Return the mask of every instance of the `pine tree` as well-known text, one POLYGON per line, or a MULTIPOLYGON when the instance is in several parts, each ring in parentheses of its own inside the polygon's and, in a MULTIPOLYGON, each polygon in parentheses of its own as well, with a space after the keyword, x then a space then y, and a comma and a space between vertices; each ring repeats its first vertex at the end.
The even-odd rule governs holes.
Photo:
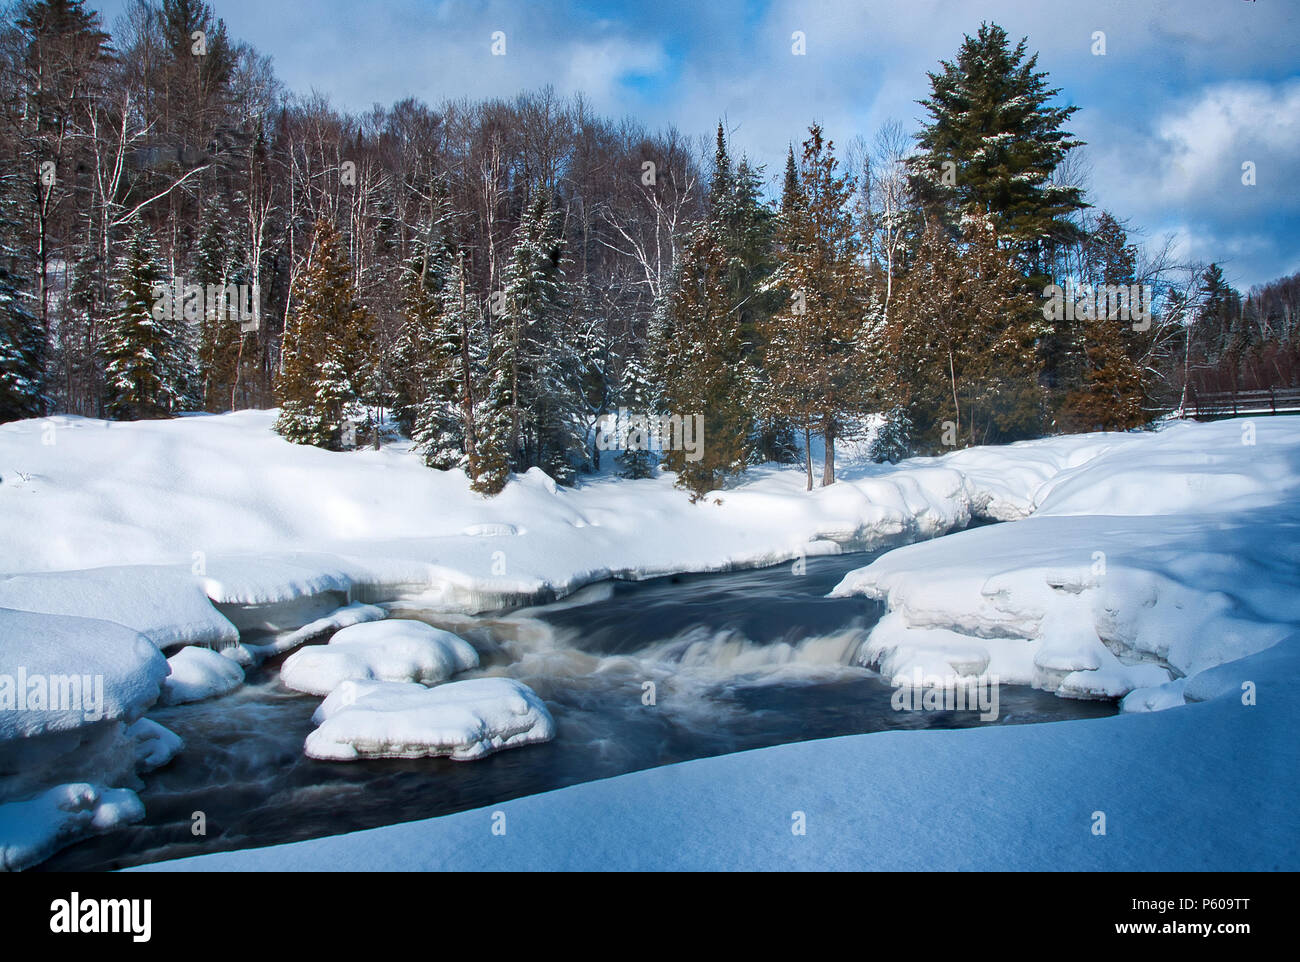
POLYGON ((849 203, 854 191, 853 178, 840 175, 832 144, 825 141, 820 127, 814 123, 803 146, 803 161, 794 183, 786 183, 777 251, 778 268, 767 283, 784 293, 784 306, 765 323, 767 394, 777 413, 801 427, 805 435, 805 462, 811 491, 812 470, 807 438, 815 428, 826 441, 822 485, 835 482, 835 441, 851 417, 864 412, 880 374, 873 359, 881 334, 861 260, 863 239, 849 203))
POLYGON ((753 396, 744 400, 747 407, 754 415, 750 448, 754 460, 788 463, 797 457, 792 426, 787 418, 771 414, 771 407, 761 398, 768 390, 760 362, 763 352, 763 333, 770 318, 780 308, 781 293, 764 285, 776 267, 774 256, 776 213, 762 202, 762 168, 755 169, 744 156, 733 171, 722 125, 718 124, 714 179, 709 191, 708 210, 728 259, 724 282, 739 318, 744 356, 753 376, 753 396))
POLYGON ((231 393, 239 361, 242 333, 239 320, 231 318, 224 301, 227 285, 241 281, 238 271, 238 259, 227 226, 227 219, 218 202, 207 204, 204 217, 205 229, 200 241, 193 279, 207 292, 210 286, 223 292, 221 304, 207 304, 200 322, 198 372, 203 409, 210 412, 219 412, 231 408, 231 393))
POLYGON ((410 424, 411 439, 429 467, 441 469, 466 468, 465 429, 460 401, 461 351, 462 332, 456 316, 457 292, 450 249, 438 238, 408 263, 402 278, 404 323, 398 339, 397 366, 401 374, 399 420, 410 424))
POLYGON ((564 311, 566 306, 562 288, 563 242, 552 200, 546 191, 537 189, 517 230, 515 247, 503 277, 503 309, 491 366, 505 376, 493 379, 488 391, 490 437, 506 422, 509 460, 516 471, 538 465, 563 484, 573 481, 572 459, 584 457, 585 441, 577 427, 581 369, 567 354, 564 311))
POLYGON ((1206 358, 1216 363, 1234 348, 1234 333, 1238 325, 1241 314, 1241 298, 1237 291, 1228 284, 1219 265, 1213 262, 1202 274, 1198 292, 1200 299, 1200 307, 1196 315, 1195 333, 1206 358))
MULTIPOLYGON (((653 375, 643 352, 637 352, 628 359, 623 369, 620 397, 621 407, 633 412, 648 413, 660 410, 661 400, 655 388, 653 375)), ((641 479, 653 477, 655 472, 656 457, 648 443, 627 444, 628 438, 624 436, 622 447, 615 459, 620 467, 620 476, 626 479, 641 479)))
POLYGON ((277 387, 281 408, 276 430, 290 441, 342 451, 346 438, 345 422, 361 419, 360 401, 371 367, 370 346, 373 318, 356 300, 349 263, 339 235, 331 223, 323 219, 316 223, 311 265, 300 276, 294 298, 295 309, 293 323, 285 333, 283 367, 277 387))
POLYGON ((515 422, 513 415, 513 378, 510 366, 494 362, 489 367, 484 400, 477 410, 475 419, 478 457, 476 469, 472 474, 472 489, 492 497, 504 490, 511 472, 510 451, 515 422))
POLYGON ((946 445, 997 443, 1037 436, 1042 428, 1044 400, 1039 378, 1041 363, 1035 344, 1047 329, 1039 303, 998 242, 992 223, 982 218, 970 218, 961 244, 952 241, 945 227, 931 221, 920 238, 911 269, 901 278, 890 320, 892 337, 908 375, 909 416, 915 428, 914 436, 936 451, 946 445))
POLYGON ((44 334, 30 305, 31 299, 24 282, 23 258, 20 253, 19 232, 19 215, 15 189, 16 177, 4 175, 0 177, 0 422, 39 416, 45 412, 46 400, 43 382, 46 347, 44 334))
POLYGON ((115 281, 118 309, 110 323, 104 346, 107 409, 111 417, 128 420, 166 417, 186 407, 190 400, 187 382, 191 365, 189 334, 181 306, 159 298, 166 286, 150 229, 140 224, 133 234, 126 254, 118 262, 115 281))
POLYGON ((752 374, 744 356, 739 315, 727 283, 729 260, 715 221, 709 220, 698 227, 683 251, 678 281, 668 307, 668 321, 658 360, 663 373, 665 413, 685 420, 703 416, 703 435, 694 439, 701 447, 692 453, 680 446, 664 451, 663 465, 678 474, 677 485, 691 490, 696 498, 725 484, 728 479, 744 471, 751 458, 751 422, 747 402, 752 395, 752 374))
POLYGON ((880 463, 887 462, 894 464, 908 457, 911 441, 912 425, 905 406, 896 406, 886 412, 881 423, 872 438, 869 449, 869 455, 873 461, 880 463))
POLYGON ((974 37, 966 36, 955 62, 941 61, 941 71, 928 73, 932 89, 930 97, 920 101, 931 117, 916 140, 921 150, 913 165, 913 187, 935 214, 946 212, 948 225, 955 234, 959 216, 977 214, 991 218, 997 237, 1017 250, 1031 272, 1042 274, 1051 245, 1079 237, 1077 228, 1065 218, 1085 206, 1078 187, 1053 184, 1049 178, 1068 152, 1082 144, 1062 128, 1077 107, 1050 107, 1049 103, 1060 91, 1047 87, 1047 73, 1036 70, 1038 54, 1026 57, 1027 40, 1021 39, 1013 48, 1004 29, 984 22, 974 37))
MULTIPOLYGON (((1076 320, 1072 330, 1074 355, 1078 357, 1080 370, 1069 379, 1070 389, 1062 401, 1058 415, 1058 426, 1065 431, 1126 430, 1140 426, 1148 420, 1143 408, 1146 392, 1141 368, 1135 359, 1137 340, 1128 319, 1107 317, 1103 316, 1076 320)), ((1103 211, 1089 237, 1087 251, 1091 269, 1089 279, 1096 289, 1106 285, 1130 286, 1135 282, 1137 250, 1128 241, 1126 230, 1108 213, 1103 211)))

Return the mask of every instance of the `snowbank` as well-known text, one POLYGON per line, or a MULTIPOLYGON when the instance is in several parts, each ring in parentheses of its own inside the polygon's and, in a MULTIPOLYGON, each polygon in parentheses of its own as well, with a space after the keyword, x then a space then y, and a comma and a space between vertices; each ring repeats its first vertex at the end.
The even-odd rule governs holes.
POLYGON ((18 871, 39 863, 66 845, 85 837, 110 831, 117 827, 144 819, 144 807, 134 792, 127 789, 106 789, 98 785, 81 783, 58 786, 31 800, 0 805, 0 870, 18 871))
POLYGON ((126 627, 104 621, 58 615, 45 615, 0 608, 0 747, 13 740, 66 731, 119 719, 131 722, 156 701, 169 666, 160 652, 146 637, 126 627))
POLYGON ((547 741, 555 737, 554 721, 542 701, 530 688, 513 679, 494 677, 443 684, 431 689, 412 684, 376 682, 345 682, 328 697, 313 718, 320 726, 306 739, 305 750, 308 756, 324 760, 345 761, 375 757, 413 758, 444 755, 459 761, 478 759, 499 750, 547 741))
POLYGON ((359 624, 339 630, 326 645, 302 649, 289 656, 281 666, 281 682, 287 687, 310 694, 327 695, 348 680, 369 680, 437 684, 462 671, 477 667, 480 659, 472 645, 455 635, 422 622, 395 619, 379 622, 359 624))
MULTIPOLYGON (((236 627, 213 607, 200 579, 186 566, 126 566, 86 570, 0 576, 0 607, 36 612, 93 618, 134 628, 161 649, 184 644, 203 644, 218 648, 236 643, 240 637, 236 627)), ((1 513, 7 526, 12 521, 1 513)))
POLYGON ((1048 724, 878 733, 802 742, 650 769, 442 817, 302 842, 159 863, 132 871, 777 871, 804 870, 879 871, 1223 871, 1300 869, 1300 817, 1294 805, 1300 750, 1295 734, 1300 720, 1300 634, 1267 651, 1196 676, 1210 699, 1171 711, 1048 724), (1243 704, 1242 685, 1257 685, 1257 703, 1243 704), (1105 835, 1094 834, 1097 812, 1105 815, 1105 835))
POLYGON ((887 602, 888 610, 859 653, 860 661, 902 685, 919 669, 925 675, 977 677, 1031 685, 1072 697, 1120 697, 1136 690, 1155 690, 1128 703, 1129 711, 1182 704, 1176 680, 1269 648, 1300 625, 1300 527, 1294 516, 1300 496, 1300 425, 1280 419, 1256 424, 1248 434, 1237 421, 1200 425, 1110 446, 1081 465, 1041 482, 1034 494, 1035 514, 1018 524, 968 530, 942 540, 903 547, 848 575, 832 594, 861 594, 887 602))

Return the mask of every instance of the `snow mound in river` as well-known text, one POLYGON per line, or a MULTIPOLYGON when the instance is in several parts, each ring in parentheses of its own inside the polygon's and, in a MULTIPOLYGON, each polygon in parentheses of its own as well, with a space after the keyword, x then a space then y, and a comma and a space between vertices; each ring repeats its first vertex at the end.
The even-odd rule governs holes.
POLYGON ((243 669, 235 661, 207 648, 197 647, 186 647, 168 660, 172 672, 164 683, 162 702, 168 705, 179 705, 224 695, 242 686, 245 677, 243 669))
POLYGON ((338 631, 327 645, 301 649, 286 659, 281 668, 281 681, 287 687, 310 694, 327 695, 348 680, 369 680, 434 684, 444 681, 455 673, 477 667, 479 662, 477 652, 469 643, 451 633, 417 621, 395 619, 351 626, 338 631))
POLYGON ((455 760, 474 760, 504 749, 547 741, 555 736, 554 721, 542 701, 530 688, 512 679, 496 677, 449 683, 430 689, 407 683, 345 683, 329 697, 316 714, 321 726, 306 738, 306 755, 323 760, 348 761, 368 757, 416 758, 430 756, 448 756, 455 760))

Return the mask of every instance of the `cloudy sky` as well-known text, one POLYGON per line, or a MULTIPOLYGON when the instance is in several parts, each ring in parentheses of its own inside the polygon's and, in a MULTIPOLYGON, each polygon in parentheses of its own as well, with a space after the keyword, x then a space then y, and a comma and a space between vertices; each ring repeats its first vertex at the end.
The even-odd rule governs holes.
MULTIPOLYGON (((559 92, 583 91, 603 113, 634 116, 651 127, 673 124, 686 133, 709 135, 721 116, 732 133, 734 147, 779 173, 788 141, 798 142, 814 118, 840 143, 896 118, 914 132, 924 111, 915 102, 929 91, 925 72, 956 53, 963 37, 986 19, 1001 24, 1015 38, 1026 35, 1064 102, 1080 106, 1071 127, 1087 144, 1091 201, 1142 228, 1149 241, 1173 232, 1185 257, 1222 263, 1231 280, 1243 287, 1300 269, 1300 3, 1291 0, 656 0, 214 0, 231 33, 273 57, 280 79, 293 91, 317 90, 352 110, 415 95, 434 104, 446 98, 504 96, 551 83, 559 92), (491 55, 493 31, 506 34, 506 56, 491 55), (806 55, 791 53, 793 31, 806 36, 806 55), (1246 161, 1255 164, 1255 186, 1241 183, 1246 161), (1105 33, 1105 56, 1093 55, 1096 31, 1105 33)), ((129 0, 89 0, 111 26, 129 0)))

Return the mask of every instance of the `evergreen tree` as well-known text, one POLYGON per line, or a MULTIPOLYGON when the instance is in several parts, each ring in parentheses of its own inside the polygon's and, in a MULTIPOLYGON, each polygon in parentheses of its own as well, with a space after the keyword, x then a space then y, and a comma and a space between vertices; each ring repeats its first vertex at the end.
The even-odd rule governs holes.
POLYGON ((411 439, 429 467, 444 469, 467 467, 464 425, 460 404, 461 330, 454 311, 457 305, 450 251, 441 241, 435 241, 408 263, 402 279, 404 323, 398 338, 397 366, 402 376, 399 385, 400 406, 397 411, 399 422, 409 425, 411 439))
POLYGON ((477 470, 472 473, 472 489, 492 497, 504 490, 511 472, 510 448, 515 422, 513 415, 513 378, 510 366, 494 363, 489 366, 484 400, 476 413, 477 470))
POLYGON ((1047 328, 1039 303, 998 242, 990 221, 971 218, 961 244, 953 242, 944 226, 931 222, 921 237, 911 268, 901 280, 890 322, 904 370, 908 371, 909 414, 917 438, 935 450, 947 445, 997 443, 1036 436, 1041 432, 1044 402, 1039 380, 1041 362, 1035 344, 1047 328))
MULTIPOLYGON (((637 352, 628 359, 623 370, 620 398, 623 407, 631 411, 641 413, 657 412, 661 409, 662 401, 655 390, 653 375, 643 352, 637 352)), ((626 479, 641 479, 653 477, 655 472, 656 457, 648 443, 627 444, 629 438, 624 436, 622 447, 616 459, 620 467, 620 476, 626 479)))
POLYGON ((573 481, 572 459, 584 457, 585 442, 577 425, 581 369, 567 354, 564 319, 565 301, 562 289, 563 241, 551 199, 546 191, 537 189, 519 226, 512 256, 503 276, 503 315, 496 335, 492 366, 504 375, 490 382, 487 402, 493 412, 488 421, 489 437, 504 428, 510 463, 517 470, 538 465, 562 483, 573 481))
POLYGON ((948 224, 956 233, 956 215, 982 215, 991 219, 998 239, 1015 247, 1031 273, 1043 274, 1051 246, 1078 237, 1078 229, 1066 217, 1085 206, 1079 187, 1054 185, 1049 178, 1069 151, 1082 144, 1062 128, 1077 108, 1048 106, 1060 90, 1047 88, 1046 73, 1037 70, 1037 53, 1026 58, 1027 40, 1021 39, 1013 49, 1003 28, 984 23, 975 37, 966 36, 955 62, 941 61, 941 71, 928 73, 932 94, 921 102, 931 117, 917 138, 920 151, 913 164, 913 187, 934 213, 948 212, 948 224))
POLYGON ((728 479, 742 472, 751 459, 751 425, 747 402, 752 394, 752 374, 744 357, 740 320, 727 280, 729 258, 718 233, 718 224, 710 219, 697 228, 683 252, 678 282, 667 308, 668 320, 658 359, 663 375, 663 402, 665 413, 685 420, 703 416, 703 436, 694 439, 700 446, 697 452, 687 452, 680 446, 663 451, 662 463, 678 475, 677 485, 691 490, 696 498, 725 484, 728 479))
POLYGON ((1227 354, 1231 354, 1235 346, 1234 337, 1242 313, 1240 295, 1227 282, 1219 265, 1213 262, 1203 273, 1198 290, 1200 306, 1196 314, 1195 335, 1206 359, 1216 363, 1227 354))
POLYGON ((873 436, 869 448, 869 455, 873 461, 880 463, 887 462, 894 464, 908 457, 911 441, 912 425, 905 406, 895 406, 885 414, 882 422, 873 436))
POLYGON ((714 180, 710 190, 708 216, 713 220, 728 260, 724 283, 739 318, 744 355, 753 376, 753 395, 744 402, 754 415, 750 448, 755 461, 792 462, 797 456, 792 425, 787 418, 771 413, 771 406, 763 403, 762 396, 768 389, 760 360, 764 351, 763 336, 768 322, 781 306, 781 293, 765 284, 777 266, 774 255, 776 213, 762 202, 762 175, 744 156, 733 172, 720 124, 714 180))
POLYGON ((231 394, 239 361, 242 333, 239 320, 230 316, 231 310, 239 310, 237 305, 224 303, 227 285, 241 282, 233 239, 229 236, 228 219, 215 200, 206 207, 204 218, 205 229, 200 241, 193 280, 204 288, 205 297, 210 286, 222 291, 222 301, 217 304, 207 303, 200 322, 198 370, 203 410, 219 413, 232 407, 231 394))
POLYGON ((350 266, 339 235, 331 223, 324 219, 317 221, 311 264, 300 276, 294 298, 294 320, 285 335, 283 366, 277 388, 282 409, 275 429, 290 441, 342 451, 346 439, 345 422, 361 420, 362 410, 360 401, 372 364, 370 345, 373 320, 369 312, 356 301, 350 266))
MULTIPOLYGON (((1098 296, 1100 315, 1092 318, 1077 317, 1072 329, 1074 342, 1072 354, 1078 356, 1080 370, 1067 381, 1071 388, 1062 401, 1058 415, 1058 426, 1067 431, 1126 430, 1140 426, 1148 420, 1143 408, 1146 391, 1141 368, 1135 359, 1139 347, 1129 319, 1106 316, 1104 297, 1098 296)), ((1128 241, 1126 230, 1108 213, 1103 211, 1090 235, 1087 250, 1091 269, 1089 279, 1097 290, 1107 285, 1129 286, 1135 283, 1137 250, 1128 241)), ((1057 331, 1064 329, 1067 322, 1057 323, 1057 331)))
POLYGON ((44 414, 46 400, 43 382, 46 339, 30 304, 31 300, 24 278, 30 275, 25 271, 19 238, 20 215, 16 195, 16 176, 0 175, 0 423, 44 414))
POLYGON ((192 363, 188 331, 181 305, 159 298, 166 286, 150 229, 140 224, 133 234, 126 254, 118 262, 115 285, 119 308, 110 323, 104 345, 107 410, 112 417, 129 420, 165 417, 185 408, 190 400, 187 382, 192 363))
POLYGON ((794 184, 784 192, 777 253, 778 267, 767 283, 784 293, 784 304, 765 324, 765 369, 769 378, 767 394, 777 414, 804 428, 808 488, 812 488, 812 467, 806 438, 816 428, 826 440, 822 485, 835 482, 835 441, 850 419, 864 412, 880 374, 877 357, 881 334, 862 262, 863 239, 849 203, 854 191, 853 178, 840 175, 832 144, 825 141, 820 127, 814 124, 803 146, 803 161, 794 184))

